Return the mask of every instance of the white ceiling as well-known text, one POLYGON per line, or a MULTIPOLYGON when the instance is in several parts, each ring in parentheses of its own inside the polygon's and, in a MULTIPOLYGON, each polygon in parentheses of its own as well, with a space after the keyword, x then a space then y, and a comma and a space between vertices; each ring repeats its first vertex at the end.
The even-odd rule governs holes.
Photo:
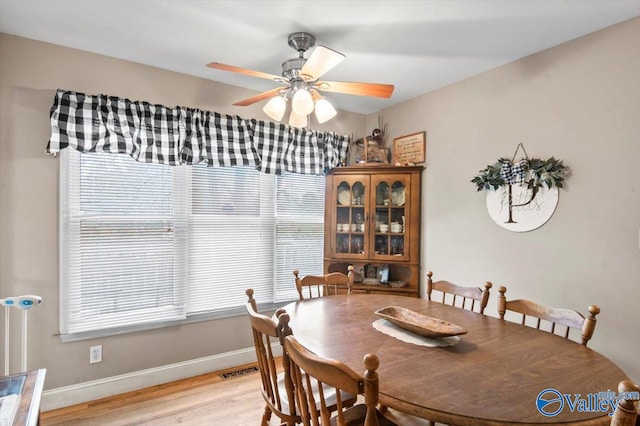
POLYGON ((360 113, 370 113, 545 49, 631 18, 640 15, 640 0, 552 0, 342 1, 235 1, 71 0, 0 0, 0 32, 53 43, 260 91, 272 89, 278 85, 268 80, 208 68, 204 65, 214 61, 278 75, 283 61, 298 54, 286 44, 289 33, 304 31, 314 34, 318 43, 346 54, 346 59, 323 77, 328 80, 395 84, 394 95, 388 100, 329 93, 328 97, 337 108, 360 113))

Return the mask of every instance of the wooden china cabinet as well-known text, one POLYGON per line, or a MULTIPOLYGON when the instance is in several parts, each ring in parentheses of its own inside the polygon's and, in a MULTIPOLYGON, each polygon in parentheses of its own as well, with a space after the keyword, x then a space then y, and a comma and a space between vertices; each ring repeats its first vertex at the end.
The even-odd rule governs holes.
POLYGON ((349 264, 355 267, 355 283, 352 288, 353 292, 385 292, 419 297, 420 269, 421 174, 423 166, 356 165, 332 169, 327 176, 325 197, 324 272, 348 272, 349 264), (386 283, 406 282, 405 286, 400 288, 392 286, 386 283))

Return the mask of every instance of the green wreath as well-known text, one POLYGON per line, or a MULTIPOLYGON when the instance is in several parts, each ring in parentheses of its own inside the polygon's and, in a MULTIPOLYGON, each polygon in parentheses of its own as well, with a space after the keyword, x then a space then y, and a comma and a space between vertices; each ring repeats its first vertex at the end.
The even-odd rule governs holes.
POLYGON ((526 184, 529 189, 540 188, 545 187, 549 189, 554 188, 563 188, 563 183, 569 172, 568 168, 561 161, 552 157, 546 161, 536 158, 521 161, 514 165, 508 158, 501 158, 495 163, 478 172, 478 174, 470 181, 476 185, 478 191, 496 189, 504 185, 516 183, 526 184), (518 170, 511 175, 510 170, 518 168, 518 170))

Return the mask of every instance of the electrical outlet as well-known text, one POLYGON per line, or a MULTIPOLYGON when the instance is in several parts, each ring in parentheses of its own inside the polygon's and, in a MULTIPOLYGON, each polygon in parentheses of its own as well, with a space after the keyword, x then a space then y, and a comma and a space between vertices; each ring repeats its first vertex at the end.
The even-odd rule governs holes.
POLYGON ((90 347, 90 355, 89 362, 90 364, 103 362, 102 361, 102 347, 103 346, 99 345, 98 346, 94 346, 90 347))

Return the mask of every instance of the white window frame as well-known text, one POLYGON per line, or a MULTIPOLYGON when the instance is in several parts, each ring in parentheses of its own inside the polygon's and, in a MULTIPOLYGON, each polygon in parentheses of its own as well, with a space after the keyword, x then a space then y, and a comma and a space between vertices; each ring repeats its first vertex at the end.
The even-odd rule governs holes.
MULTIPOLYGON (((166 320, 68 333, 70 305, 74 302, 70 296, 69 285, 83 285, 69 281, 69 277, 79 274, 74 269, 77 265, 72 257, 78 254, 69 248, 80 238, 79 227, 73 217, 73 211, 78 207, 70 204, 70 200, 78 198, 80 174, 70 157, 84 155, 70 149, 61 151, 60 159, 60 325, 62 341, 73 341, 112 335, 245 314, 244 303, 244 289, 251 286, 249 282, 241 280, 247 271, 233 269, 233 274, 238 277, 237 286, 232 292, 241 294, 242 301, 220 309, 204 310, 190 314, 187 309, 188 300, 182 300, 184 307, 184 315, 177 317, 173 315, 166 320)), ((282 270, 282 265, 299 264, 281 257, 288 255, 279 249, 278 229, 287 229, 289 238, 291 229, 298 229, 303 239, 316 238, 315 243, 305 244, 318 250, 312 257, 317 257, 317 262, 306 262, 301 271, 305 274, 322 274, 322 243, 323 215, 318 213, 316 204, 315 217, 309 218, 308 214, 296 218, 295 214, 284 217, 277 217, 277 197, 275 176, 268 176, 274 183, 261 186, 261 191, 274 191, 266 196, 273 198, 273 215, 269 224, 273 248, 272 288, 267 291, 256 291, 256 297, 261 309, 274 309, 297 297, 292 273, 293 267, 288 274, 282 270), (304 234, 307 229, 315 231, 308 236, 304 234), (280 271, 276 265, 281 265, 280 271)), ((176 287, 182 286, 183 296, 177 295, 179 302, 181 297, 188 298, 190 282, 189 251, 189 231, 198 215, 192 212, 191 166, 161 166, 175 168, 173 183, 175 200, 179 207, 173 211, 175 222, 173 226, 174 238, 180 242, 176 247, 174 274, 176 287)), ((324 189, 324 176, 310 177, 306 175, 297 175, 304 179, 319 179, 324 189)), ((324 190, 315 192, 319 198, 318 202, 324 205, 324 190)))

